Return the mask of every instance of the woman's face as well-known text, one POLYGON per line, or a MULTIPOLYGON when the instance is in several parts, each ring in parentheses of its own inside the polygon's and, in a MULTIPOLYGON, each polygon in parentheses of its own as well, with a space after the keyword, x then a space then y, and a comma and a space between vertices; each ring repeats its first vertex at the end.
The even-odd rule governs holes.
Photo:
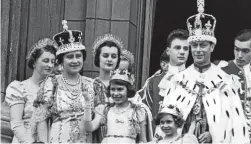
POLYGON ((67 53, 63 56, 63 67, 64 71, 69 73, 71 74, 75 74, 79 73, 83 66, 83 55, 81 51, 75 51, 67 53))
POLYGON ((176 124, 172 115, 168 114, 164 115, 160 120, 160 127, 162 131, 167 135, 165 136, 171 136, 177 133, 177 128, 178 128, 176 124))
POLYGON ((127 100, 128 102, 127 91, 127 87, 123 85, 119 85, 111 83, 110 88, 110 94, 113 100, 116 104, 121 104, 126 102, 127 100))
POLYGON ((55 55, 49 52, 44 51, 36 61, 35 60, 34 67, 34 71, 36 71, 42 75, 46 76, 47 75, 51 73, 54 67, 55 57, 55 55))
POLYGON ((101 48, 100 59, 100 68, 104 70, 109 71, 114 70, 117 64, 118 60, 118 48, 114 47, 111 47, 105 46, 101 48))

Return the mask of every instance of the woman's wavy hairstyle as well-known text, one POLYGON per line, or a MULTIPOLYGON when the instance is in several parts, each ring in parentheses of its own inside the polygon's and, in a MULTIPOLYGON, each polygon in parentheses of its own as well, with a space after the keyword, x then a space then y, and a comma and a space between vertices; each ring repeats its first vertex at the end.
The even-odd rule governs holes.
POLYGON ((45 38, 40 40, 34 45, 33 45, 27 57, 28 65, 28 66, 30 69, 34 69, 34 65, 37 60, 43 53, 44 52, 49 52, 55 56, 56 56, 57 47, 54 42, 55 41, 53 41, 48 38, 45 38))
MULTIPOLYGON (((63 58, 65 54, 68 54, 66 53, 61 53, 63 54, 59 54, 57 57, 57 62, 58 64, 62 64, 63 62, 63 58)), ((83 63, 86 59, 86 50, 81 50, 81 52, 83 56, 83 63)), ((69 53, 69 52, 68 51, 68 53, 69 53)))

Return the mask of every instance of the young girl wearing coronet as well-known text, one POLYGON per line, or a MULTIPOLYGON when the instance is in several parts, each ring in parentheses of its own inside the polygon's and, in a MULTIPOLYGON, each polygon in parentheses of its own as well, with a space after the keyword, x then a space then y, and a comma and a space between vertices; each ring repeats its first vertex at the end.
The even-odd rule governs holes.
POLYGON ((178 134, 178 129, 182 127, 184 121, 182 117, 182 113, 179 109, 179 108, 173 105, 163 105, 161 108, 161 109, 157 116, 155 121, 156 125, 159 125, 161 130, 161 133, 156 132, 155 134, 153 143, 167 143, 165 144, 174 143, 180 143, 184 144, 188 143, 197 144, 198 142, 197 138, 193 134, 193 132, 195 128, 195 123, 192 124, 187 134, 183 135, 178 134))
POLYGON ((108 96, 112 98, 114 103, 104 105, 100 105, 95 108, 95 117, 92 121, 91 112, 91 104, 89 95, 84 95, 86 104, 84 116, 83 121, 84 127, 86 131, 91 132, 97 129, 101 126, 105 126, 104 140, 103 138, 102 143, 136 143, 137 136, 139 136, 139 142, 146 142, 146 130, 145 126, 146 122, 146 114, 144 109, 139 105, 137 105, 132 103, 127 100, 135 95, 135 91, 132 86, 133 84, 133 79, 131 74, 127 70, 123 70, 117 69, 111 73, 111 79, 109 83, 108 90, 108 96))

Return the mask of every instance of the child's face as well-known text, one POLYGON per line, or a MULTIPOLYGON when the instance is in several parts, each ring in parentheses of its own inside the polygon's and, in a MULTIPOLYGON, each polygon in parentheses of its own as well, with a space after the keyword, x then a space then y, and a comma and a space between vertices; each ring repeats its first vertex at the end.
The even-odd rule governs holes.
POLYGON ((110 94, 113 100, 116 104, 120 104, 126 102, 128 100, 127 93, 127 87, 123 85, 111 84, 110 87, 110 94))
POLYGON ((177 133, 177 125, 175 123, 173 116, 169 114, 167 114, 163 116, 160 120, 160 127, 162 131, 167 135, 165 136, 171 136, 176 133, 177 133))

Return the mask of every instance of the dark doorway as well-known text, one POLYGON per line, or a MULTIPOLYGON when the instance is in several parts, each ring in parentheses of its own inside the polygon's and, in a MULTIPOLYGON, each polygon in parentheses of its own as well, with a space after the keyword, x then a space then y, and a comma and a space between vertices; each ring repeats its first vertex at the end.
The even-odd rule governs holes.
MULTIPOLYGON (((212 61, 219 59, 224 60, 230 60, 234 58, 233 51, 233 44, 234 38, 239 31, 243 29, 251 29, 251 0, 205 0, 205 13, 211 14, 217 19, 215 35, 217 39, 217 43, 214 51, 212 55, 211 60, 212 61)), ((192 15, 197 14, 197 0, 172 0, 174 1, 166 0, 157 0, 153 32, 152 46, 151 50, 150 71, 150 75, 156 72, 159 68, 159 60, 161 53, 165 50, 166 46, 166 39, 170 32, 175 29, 186 29, 186 21, 188 17, 192 15)), ((192 57, 190 53, 187 65, 189 65, 193 63, 192 57)))

